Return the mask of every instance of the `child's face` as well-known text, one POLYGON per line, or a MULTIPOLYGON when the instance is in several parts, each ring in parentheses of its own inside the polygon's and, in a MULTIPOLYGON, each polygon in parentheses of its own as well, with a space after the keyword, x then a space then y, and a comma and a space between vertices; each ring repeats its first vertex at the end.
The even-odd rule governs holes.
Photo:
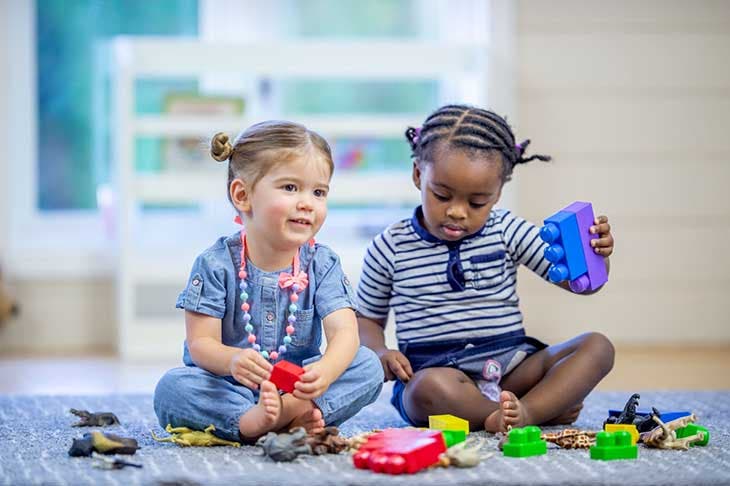
POLYGON ((502 164, 501 155, 485 156, 471 155, 461 150, 438 149, 432 162, 414 163, 413 174, 414 185, 421 191, 424 225, 431 234, 443 240, 455 241, 479 231, 486 222, 492 208, 500 197, 502 185, 502 164))
POLYGON ((326 218, 327 210, 326 202, 331 174, 328 164, 318 156, 302 156, 290 162, 277 165, 258 181, 249 197, 247 207, 243 214, 246 231, 252 237, 265 240, 270 248, 283 251, 294 250, 315 236, 326 218))

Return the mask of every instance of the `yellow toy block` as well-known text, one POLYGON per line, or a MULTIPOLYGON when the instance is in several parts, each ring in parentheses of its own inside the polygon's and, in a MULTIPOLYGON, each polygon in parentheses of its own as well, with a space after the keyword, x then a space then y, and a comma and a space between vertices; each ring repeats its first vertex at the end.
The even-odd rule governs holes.
POLYGON ((441 415, 433 415, 429 416, 429 428, 432 429, 446 431, 444 430, 459 431, 464 431, 465 435, 469 435, 469 422, 461 418, 448 414, 441 415))
POLYGON ((639 438, 639 434, 637 429, 635 425, 631 424, 606 424, 604 430, 607 432, 625 431, 629 433, 631 437, 631 445, 636 445, 639 438))

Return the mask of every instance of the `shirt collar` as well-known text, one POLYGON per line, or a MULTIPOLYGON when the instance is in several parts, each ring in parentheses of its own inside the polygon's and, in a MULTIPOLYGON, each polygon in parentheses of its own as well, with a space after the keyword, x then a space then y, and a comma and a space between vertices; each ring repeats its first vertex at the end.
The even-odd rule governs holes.
POLYGON ((411 221, 413 227, 416 233, 424 240, 432 243, 443 244, 450 247, 459 246, 463 243, 473 238, 481 236, 486 227, 486 224, 478 231, 470 235, 468 235, 458 240, 452 241, 443 240, 433 235, 422 225, 420 221, 423 217, 423 213, 422 206, 419 206, 415 208, 411 221))

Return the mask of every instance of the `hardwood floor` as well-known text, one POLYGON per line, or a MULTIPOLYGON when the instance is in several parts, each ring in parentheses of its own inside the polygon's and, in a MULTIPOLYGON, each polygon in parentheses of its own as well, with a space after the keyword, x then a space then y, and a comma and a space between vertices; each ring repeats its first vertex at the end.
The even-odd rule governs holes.
MULTIPOLYGON (((75 357, 41 356, 0 356, 0 394, 92 394, 115 393, 151 393, 160 377, 167 369, 180 365, 178 360, 169 362, 131 363, 121 361, 111 356, 79 356, 75 357)), ((642 390, 701 389, 730 389, 730 346, 681 348, 677 347, 625 347, 618 347, 613 371, 599 385, 599 390, 617 390, 629 392, 642 390)))

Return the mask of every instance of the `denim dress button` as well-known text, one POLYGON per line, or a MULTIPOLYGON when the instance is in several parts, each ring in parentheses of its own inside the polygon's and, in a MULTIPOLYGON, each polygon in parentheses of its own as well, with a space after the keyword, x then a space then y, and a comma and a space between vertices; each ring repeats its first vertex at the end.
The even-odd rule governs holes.
POLYGON ((269 322, 272 322, 274 319, 274 314, 272 312, 268 312, 266 316, 266 320, 269 322))
POLYGON ((194 279, 192 282, 193 287, 194 286, 198 286, 200 282, 198 279, 194 279))

